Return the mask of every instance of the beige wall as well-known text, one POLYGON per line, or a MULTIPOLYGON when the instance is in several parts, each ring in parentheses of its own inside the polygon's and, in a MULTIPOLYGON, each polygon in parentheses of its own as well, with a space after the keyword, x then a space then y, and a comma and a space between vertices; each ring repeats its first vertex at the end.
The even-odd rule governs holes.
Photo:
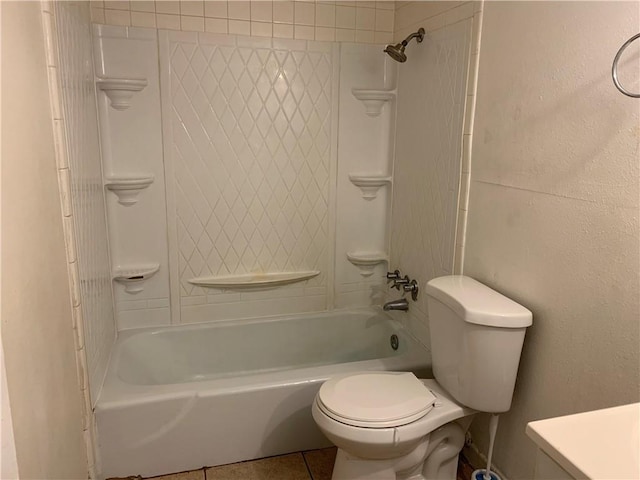
POLYGON ((11 412, 7 389, 6 372, 4 362, 4 355, 1 342, 0 343, 0 392, 1 396, 0 411, 0 422, 1 426, 0 433, 0 478, 5 479, 13 479, 18 477, 18 472, 15 448, 15 441, 11 416, 11 412))
MULTIPOLYGON (((613 88, 610 75, 611 63, 619 45, 638 31, 640 2, 491 2, 485 2, 472 159, 470 205, 466 248, 465 273, 482 281, 529 307, 534 312, 534 325, 527 333, 513 407, 501 420, 494 459, 509 479, 532 479, 535 448, 524 432, 527 421, 638 401, 640 397, 639 217, 639 100, 625 97, 613 88)), ((475 439, 486 452, 486 422, 481 419, 471 428, 475 439)), ((627 63, 629 77, 638 75, 638 55, 627 63)), ((640 81, 628 84, 640 89, 640 81)))
POLYGON ((82 434, 81 405, 74 353, 70 300, 56 173, 45 61, 40 2, 1 2, 2 116, 2 200, 2 338, 20 478, 57 479, 87 478, 87 459, 82 434))

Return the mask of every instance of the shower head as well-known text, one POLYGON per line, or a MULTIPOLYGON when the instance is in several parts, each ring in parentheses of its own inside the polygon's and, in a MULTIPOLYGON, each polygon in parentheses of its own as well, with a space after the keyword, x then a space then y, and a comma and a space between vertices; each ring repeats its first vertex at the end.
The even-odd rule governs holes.
POLYGON ((410 40, 412 40, 414 37, 419 44, 423 41, 425 34, 424 28, 420 28, 418 31, 413 33, 400 43, 393 45, 390 44, 385 47, 384 52, 388 54, 392 58, 400 63, 404 63, 407 59, 405 52, 405 49, 410 40))
POLYGON ((401 43, 399 43, 395 45, 388 44, 384 50, 384 52, 391 56, 395 60, 403 64, 408 58, 404 52, 406 46, 401 43))

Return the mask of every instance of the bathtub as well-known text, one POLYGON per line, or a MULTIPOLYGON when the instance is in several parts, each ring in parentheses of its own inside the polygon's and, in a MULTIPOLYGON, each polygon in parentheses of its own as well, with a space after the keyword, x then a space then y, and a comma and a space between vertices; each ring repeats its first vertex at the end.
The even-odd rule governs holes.
POLYGON ((334 312, 268 319, 220 322, 206 324, 121 331, 113 350, 105 381, 95 409, 101 478, 135 475, 151 476, 329 446, 328 442, 316 427, 311 415, 311 404, 322 382, 338 373, 366 370, 404 370, 427 376, 430 372, 430 353, 400 325, 378 309, 334 312), (391 348, 391 335, 398 337, 397 349, 391 348))

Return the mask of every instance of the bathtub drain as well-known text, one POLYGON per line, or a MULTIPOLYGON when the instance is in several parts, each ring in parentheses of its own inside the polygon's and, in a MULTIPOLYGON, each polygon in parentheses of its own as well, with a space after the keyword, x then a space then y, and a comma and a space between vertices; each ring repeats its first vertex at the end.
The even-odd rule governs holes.
POLYGON ((397 336, 398 335, 392 334, 390 338, 390 344, 393 350, 397 350, 399 346, 399 340, 397 336))

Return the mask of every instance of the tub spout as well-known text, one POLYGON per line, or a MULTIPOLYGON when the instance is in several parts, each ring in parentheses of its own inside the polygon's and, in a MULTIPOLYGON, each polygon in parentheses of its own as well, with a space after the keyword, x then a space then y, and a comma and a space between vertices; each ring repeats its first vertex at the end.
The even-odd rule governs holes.
POLYGON ((408 311, 409 306, 407 301, 406 298, 400 298, 400 299, 388 302, 384 304, 383 309, 384 311, 397 310, 404 311, 408 311))

